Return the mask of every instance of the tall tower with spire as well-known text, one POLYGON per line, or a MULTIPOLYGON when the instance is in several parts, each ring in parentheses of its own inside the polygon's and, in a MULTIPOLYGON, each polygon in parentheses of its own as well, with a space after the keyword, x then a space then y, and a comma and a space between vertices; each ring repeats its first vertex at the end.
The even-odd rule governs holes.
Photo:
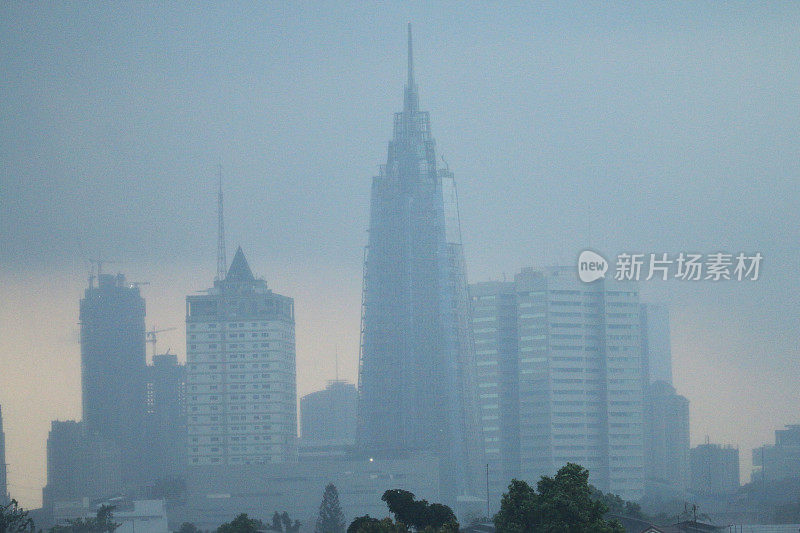
POLYGON ((469 319, 466 281, 453 174, 438 167, 428 112, 419 110, 419 98, 414 76, 411 24, 408 28, 408 68, 403 111, 394 115, 393 139, 389 143, 386 163, 372 182, 369 237, 365 255, 362 314, 361 351, 359 371, 359 447, 367 454, 388 457, 423 451, 436 453, 440 460, 441 497, 453 504, 458 496, 483 493, 479 487, 480 444, 478 438, 472 370, 474 352, 469 319))

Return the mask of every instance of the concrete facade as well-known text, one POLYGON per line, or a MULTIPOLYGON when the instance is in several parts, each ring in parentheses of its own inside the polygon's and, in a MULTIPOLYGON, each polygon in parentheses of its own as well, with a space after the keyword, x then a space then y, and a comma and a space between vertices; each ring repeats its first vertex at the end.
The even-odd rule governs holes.
POLYGON ((508 485, 514 465, 498 462, 506 450, 519 457, 518 476, 534 484, 543 475, 552 475, 567 462, 577 462, 591 471, 590 482, 604 491, 611 491, 631 500, 640 499, 644 491, 644 454, 643 399, 638 289, 635 284, 601 280, 591 283, 579 282, 573 267, 556 267, 542 270, 524 269, 510 282, 481 283, 470 286, 476 353, 476 374, 485 451, 490 469, 490 493, 492 470, 509 479, 494 482, 494 493, 508 485))
POLYGON ((277 463, 297 460, 297 416, 294 315, 293 299, 271 292, 265 281, 255 279, 240 247, 224 280, 216 280, 213 288, 204 295, 187 296, 187 389, 188 465, 231 465, 277 463))

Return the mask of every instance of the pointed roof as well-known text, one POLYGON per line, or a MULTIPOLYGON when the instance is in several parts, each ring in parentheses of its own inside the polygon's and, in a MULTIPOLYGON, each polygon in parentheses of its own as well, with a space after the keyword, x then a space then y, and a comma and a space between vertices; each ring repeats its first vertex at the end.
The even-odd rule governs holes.
POLYGON ((239 282, 249 282, 256 281, 254 277, 247 261, 240 246, 239 245, 225 279, 226 281, 239 282))

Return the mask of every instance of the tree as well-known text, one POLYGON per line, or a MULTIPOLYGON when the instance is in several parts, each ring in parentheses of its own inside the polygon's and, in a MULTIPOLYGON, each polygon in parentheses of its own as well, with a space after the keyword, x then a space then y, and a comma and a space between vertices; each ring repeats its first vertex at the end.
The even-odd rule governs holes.
POLYGON ((298 533, 301 526, 301 523, 295 519, 294 524, 286 511, 281 514, 275 511, 272 518, 272 524, 268 526, 261 525, 264 529, 274 531, 285 533, 298 533))
POLYGON ((50 529, 50 533, 109 533, 115 531, 121 524, 113 521, 113 514, 114 506, 102 505, 98 510, 95 517, 91 518, 80 518, 68 520, 66 525, 57 525, 50 529))
POLYGON ((256 533, 263 526, 260 520, 249 518, 246 513, 241 513, 230 522, 225 523, 218 527, 217 533, 256 533))
POLYGON ((413 493, 400 489, 386 490, 381 499, 386 502, 390 511, 398 522, 409 528, 419 531, 429 530, 436 532, 453 530, 458 531, 458 523, 454 513, 448 506, 436 503, 430 504, 425 500, 416 501, 413 493))
POLYGON ((365 515, 360 517, 356 517, 347 528, 347 533, 367 533, 371 529, 369 527, 380 521, 367 515, 365 515))
POLYGON ((282 527, 280 514, 276 511, 275 511, 272 518, 272 525, 269 529, 275 531, 282 532, 282 527))
POLYGON ((334 484, 331 483, 326 486, 320 507, 315 529, 315 533, 345 533, 345 518, 340 506, 338 492, 334 484))
POLYGON ((602 502, 607 508, 607 513, 624 516, 637 519, 646 520, 648 517, 643 513, 640 504, 633 502, 624 500, 618 495, 611 493, 604 493, 593 486, 589 485, 591 496, 593 500, 602 502))
POLYGON ((201 533, 200 529, 194 524, 189 522, 185 522, 181 524, 178 533, 201 533))
POLYGON ((408 527, 401 523, 395 523, 388 517, 381 520, 366 515, 355 519, 348 528, 346 533, 409 533, 408 527))
POLYGON ((512 480, 508 492, 503 495, 501 502, 501 510, 493 517, 496 529, 505 533, 522 533, 532 531, 542 531, 564 533, 624 533, 624 530, 617 521, 606 521, 602 518, 609 508, 603 502, 594 500, 588 483, 589 471, 579 465, 569 462, 552 478, 544 475, 537 484, 537 492, 522 480, 512 480))
POLYGON ((281 516, 281 521, 283 528, 284 533, 298 533, 301 525, 300 521, 295 520, 293 524, 292 521, 286 511, 284 511, 281 516))
POLYGON ((19 507, 18 503, 14 498, 7 504, 0 507, 0 533, 14 533, 23 532, 28 530, 33 531, 34 527, 33 520, 28 516, 28 512, 19 507))

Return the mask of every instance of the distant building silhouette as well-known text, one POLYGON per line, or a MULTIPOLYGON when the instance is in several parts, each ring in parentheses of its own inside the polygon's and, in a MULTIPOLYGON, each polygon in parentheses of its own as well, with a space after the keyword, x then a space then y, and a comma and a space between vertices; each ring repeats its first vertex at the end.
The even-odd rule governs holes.
POLYGON ((439 168, 428 113, 420 110, 413 68, 410 24, 408 42, 408 72, 403 111, 395 114, 393 134, 386 162, 372 181, 369 235, 364 264, 361 353, 359 372, 359 417, 358 446, 365 455, 391 458, 414 452, 431 451, 440 458, 444 502, 453 505, 458 495, 483 493, 481 450, 475 417, 472 380, 473 350, 470 334, 466 281, 453 175, 447 168, 439 168))
POLYGON ((3 425, 2 408, 0 405, 0 505, 6 504, 10 498, 8 490, 7 470, 5 443, 5 437, 3 425))
POLYGON ((325 389, 307 394, 300 399, 300 419, 301 435, 299 448, 301 457, 308 458, 319 456, 342 456, 351 451, 355 444, 358 395, 355 385, 343 381, 329 381, 325 389))
POLYGON ((645 396, 646 400, 645 421, 646 437, 645 441, 646 477, 646 492, 655 497, 683 499, 689 486, 690 477, 689 464, 690 435, 689 402, 685 397, 677 394, 672 386, 663 381, 656 381, 648 386, 645 396))
POLYGON ((753 472, 753 480, 774 482, 789 478, 800 478, 800 425, 789 425, 784 429, 775 431, 775 444, 763 446, 752 450, 753 472))
POLYGON ((185 396, 186 378, 186 366, 178 363, 177 355, 168 353, 153 355, 153 364, 148 366, 146 382, 147 418, 151 444, 147 460, 154 472, 153 479, 181 477, 185 474, 186 460, 186 400, 185 396))
POLYGON ((123 463, 121 454, 116 442, 95 432, 89 432, 83 422, 69 421, 52 421, 47 443, 47 484, 43 490, 43 506, 48 513, 58 514, 58 507, 74 505, 74 501, 86 498, 103 498, 118 494, 123 488, 123 478, 121 468, 123 463))
POLYGON ((672 385, 672 359, 671 354, 670 331, 669 311, 666 305, 650 303, 641 303, 640 308, 642 351, 645 356, 643 360, 643 370, 647 380, 645 386, 656 381, 662 381, 672 385))
POLYGON ((739 461, 739 450, 733 447, 707 443, 691 449, 690 454, 691 491, 697 494, 708 495, 718 495, 731 494, 740 487, 739 461))
POLYGON ((536 483, 542 475, 552 475, 567 462, 576 462, 589 469, 591 483, 603 491, 616 493, 629 500, 640 499, 644 492, 644 456, 643 399, 638 289, 636 285, 607 279, 588 283, 579 282, 573 266, 540 269, 523 269, 512 281, 470 284, 475 343, 477 388, 486 460, 489 464, 490 500, 497 502, 513 476, 536 483))
POLYGON ((295 461, 297 457, 297 418, 294 304, 293 299, 272 292, 265 281, 255 279, 240 247, 224 279, 218 279, 205 295, 187 295, 187 381, 188 451, 189 465, 236 465, 295 461))
POLYGON ((142 438, 145 430, 145 304, 137 285, 126 283, 124 275, 99 274, 97 287, 90 285, 80 303, 82 402, 84 432, 113 441, 121 453, 123 482, 141 483, 146 473, 142 466, 145 443, 142 438))

